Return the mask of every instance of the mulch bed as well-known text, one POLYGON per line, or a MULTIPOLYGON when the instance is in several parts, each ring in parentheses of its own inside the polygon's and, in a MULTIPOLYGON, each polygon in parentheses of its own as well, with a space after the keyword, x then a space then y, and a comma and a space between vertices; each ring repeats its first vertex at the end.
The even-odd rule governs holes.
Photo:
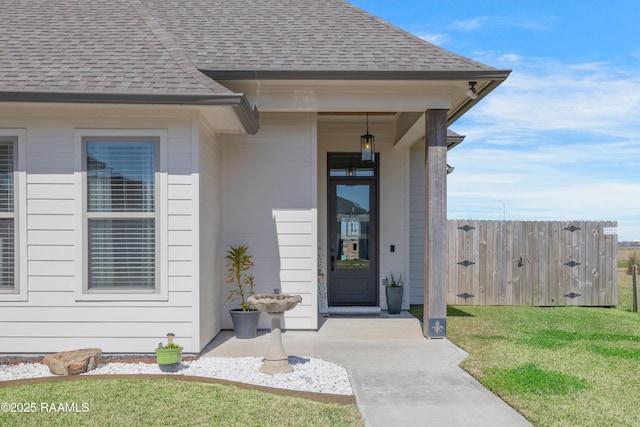
MULTIPOLYGON (((97 364, 116 363, 140 363, 153 364, 157 363, 155 354, 135 354, 131 355, 113 354, 103 354, 97 364)), ((0 365, 16 365, 24 363, 42 363, 44 356, 28 356, 0 355, 0 365)), ((183 361, 187 362, 199 359, 199 356, 183 356, 183 361)))
MULTIPOLYGON (((213 378, 165 374, 133 374, 125 375, 92 375, 88 376, 80 375, 59 376, 0 381, 0 388, 31 384, 48 383, 92 379, 133 378, 137 379, 142 377, 155 379, 164 378, 169 379, 213 384, 232 385, 242 389, 257 390, 278 395, 298 397, 323 402, 337 403, 342 405, 349 404, 356 404, 355 395, 337 395, 325 393, 307 392, 269 387, 213 378)), ((142 363, 153 364, 157 363, 155 354, 102 354, 98 364, 115 363, 142 363)), ((43 355, 34 356, 28 355, 0 355, 0 365, 15 365, 23 363, 42 363, 43 355)), ((183 356, 183 361, 191 361, 199 359, 198 355, 192 356, 183 356)))

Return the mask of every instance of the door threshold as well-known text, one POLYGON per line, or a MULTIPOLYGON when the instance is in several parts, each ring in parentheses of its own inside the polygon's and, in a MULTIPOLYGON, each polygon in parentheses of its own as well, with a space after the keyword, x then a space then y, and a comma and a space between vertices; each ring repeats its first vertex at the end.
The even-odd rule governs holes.
POLYGON ((357 314, 361 315, 376 314, 380 314, 383 310, 378 306, 336 306, 330 307, 328 309, 329 314, 357 314))

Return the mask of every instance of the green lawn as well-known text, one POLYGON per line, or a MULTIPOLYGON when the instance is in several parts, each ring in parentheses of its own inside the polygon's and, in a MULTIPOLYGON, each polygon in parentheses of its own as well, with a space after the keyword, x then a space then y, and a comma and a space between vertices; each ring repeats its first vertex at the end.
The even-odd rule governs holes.
POLYGON ((631 276, 619 274, 619 306, 615 308, 560 307, 556 308, 516 307, 486 307, 464 306, 448 307, 448 338, 471 354, 461 366, 524 415, 536 426, 558 426, 603 427, 640 426, 640 314, 631 312, 631 276))
POLYGON ((6 426, 253 426, 362 426, 363 422, 355 405, 344 405, 321 403, 305 399, 273 395, 268 393, 228 386, 187 382, 169 379, 107 379, 38 384, 15 387, 0 388, 0 402, 16 402, 34 408, 35 412, 12 413, 0 411, 0 426, 6 426), (71 412, 63 412, 65 403, 71 412))

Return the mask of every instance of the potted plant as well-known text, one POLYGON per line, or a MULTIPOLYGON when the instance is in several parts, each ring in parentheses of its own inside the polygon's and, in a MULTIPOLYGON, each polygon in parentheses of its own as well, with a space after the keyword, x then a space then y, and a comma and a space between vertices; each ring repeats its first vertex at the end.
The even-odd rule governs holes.
POLYGON ((241 339, 254 338, 257 334, 257 327, 261 312, 252 307, 247 300, 251 296, 255 294, 254 289, 254 276, 247 271, 253 266, 252 255, 248 255, 248 247, 243 245, 231 246, 226 255, 227 277, 226 283, 232 287, 228 295, 228 299, 232 301, 240 301, 241 308, 231 309, 230 314, 234 328, 236 337, 241 339))
POLYGON ((182 353, 183 347, 182 347, 172 342, 176 334, 171 333, 167 333, 167 344, 163 346, 161 342, 159 347, 155 349, 158 365, 161 371, 166 372, 174 372, 180 369, 180 365, 182 361, 182 353))
POLYGON ((385 277, 384 282, 386 290, 386 294, 388 310, 388 314, 399 314, 401 311, 403 299, 403 284, 401 275, 399 275, 397 280, 391 272, 390 279, 385 277))

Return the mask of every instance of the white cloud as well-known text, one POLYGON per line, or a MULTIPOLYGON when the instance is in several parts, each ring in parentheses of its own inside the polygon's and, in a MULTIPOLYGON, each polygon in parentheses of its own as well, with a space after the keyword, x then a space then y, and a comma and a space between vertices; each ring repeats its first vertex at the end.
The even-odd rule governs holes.
POLYGON ((536 31, 544 30, 549 27, 549 22, 553 21, 553 18, 546 18, 543 20, 533 20, 532 18, 512 15, 505 16, 481 16, 470 19, 454 21, 450 26, 453 29, 468 31, 473 31, 486 26, 497 27, 505 27, 536 31))
POLYGON ((472 19, 459 21, 454 21, 451 26, 453 28, 465 30, 469 31, 474 30, 481 27, 487 19, 486 17, 477 17, 472 19))
POLYGON ((571 64, 566 65, 567 68, 571 70, 590 71, 599 72, 608 66, 608 64, 604 62, 585 62, 587 63, 571 64))
POLYGON ((637 112, 640 108, 640 78, 602 63, 569 64, 521 58, 521 64, 503 84, 452 127, 454 131, 467 135, 464 143, 449 153, 449 163, 457 168, 449 178, 449 218, 473 218, 502 219, 504 206, 507 219, 549 220, 619 220, 619 240, 639 240, 640 234, 640 181, 636 178, 640 165, 640 139, 638 135, 637 112))
MULTIPOLYGON (((475 122, 490 124, 514 131, 555 131, 564 130, 582 133, 590 133, 615 137, 633 138, 637 137, 637 112, 640 108, 640 77, 622 78, 603 66, 598 67, 593 64, 582 66, 561 66, 557 64, 550 64, 545 68, 515 69, 505 83, 468 115, 475 122)), ((484 130, 494 132, 491 127, 484 130)))
POLYGON ((441 46, 445 45, 448 41, 449 37, 447 33, 443 33, 439 34, 417 34, 420 38, 431 43, 436 45, 441 46))
POLYGON ((502 54, 498 59, 500 62, 515 63, 519 62, 521 58, 521 56, 516 54, 502 54))

